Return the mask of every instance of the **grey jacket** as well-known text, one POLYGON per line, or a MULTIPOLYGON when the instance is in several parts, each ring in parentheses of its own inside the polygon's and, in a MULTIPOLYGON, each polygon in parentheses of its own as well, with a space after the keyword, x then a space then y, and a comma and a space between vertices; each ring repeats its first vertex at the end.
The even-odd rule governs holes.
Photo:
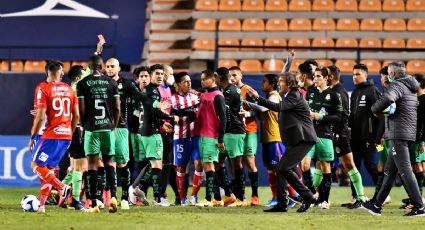
POLYGON ((388 88, 380 99, 374 103, 371 109, 374 114, 379 114, 388 107, 391 103, 396 102, 396 109, 394 114, 388 116, 385 126, 385 131, 388 139, 393 139, 415 141, 416 137, 417 111, 418 102, 416 93, 419 86, 418 82, 410 75, 406 75, 406 76, 398 78, 390 84, 388 88))

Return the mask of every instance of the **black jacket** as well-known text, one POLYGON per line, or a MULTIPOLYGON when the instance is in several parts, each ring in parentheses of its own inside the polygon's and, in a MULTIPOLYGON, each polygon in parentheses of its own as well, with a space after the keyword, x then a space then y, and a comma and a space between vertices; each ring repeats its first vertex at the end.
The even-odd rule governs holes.
POLYGON ((258 100, 258 104, 267 108, 274 111, 279 112, 279 127, 282 141, 287 147, 296 145, 301 142, 316 142, 317 136, 313 126, 313 123, 310 118, 310 111, 308 105, 306 101, 300 92, 296 88, 292 88, 280 103, 274 103, 268 100, 261 97, 258 100))
POLYGON ((338 134, 341 135, 346 135, 348 131, 348 127, 349 109, 349 97, 347 92, 342 83, 337 84, 331 88, 331 92, 332 91, 339 94, 340 95, 343 111, 341 115, 341 119, 337 126, 335 124, 333 131, 338 134))
POLYGON ((355 143, 361 143, 376 144, 380 143, 381 137, 377 132, 380 123, 378 118, 374 116, 371 110, 372 105, 379 99, 381 95, 378 89, 372 83, 368 82, 364 82, 356 86, 351 95, 350 100, 350 106, 349 125, 351 128, 351 141, 355 143))
POLYGON ((416 139, 417 112, 418 100, 416 93, 419 87, 418 83, 412 76, 408 75, 406 76, 398 77, 395 81, 391 82, 388 88, 380 99, 373 104, 371 111, 376 114, 379 114, 395 101, 396 105, 396 109, 394 114, 388 116, 386 127, 386 135, 389 140, 393 139, 415 141, 416 139))

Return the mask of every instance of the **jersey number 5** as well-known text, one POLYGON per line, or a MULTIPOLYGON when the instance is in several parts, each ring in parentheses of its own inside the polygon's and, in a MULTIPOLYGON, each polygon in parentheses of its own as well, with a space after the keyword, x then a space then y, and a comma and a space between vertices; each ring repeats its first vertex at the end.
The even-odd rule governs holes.
POLYGON ((100 100, 96 99, 95 102, 95 108, 96 110, 100 110, 101 111, 101 115, 99 116, 95 116, 95 119, 104 119, 106 115, 105 110, 105 106, 99 104, 104 101, 102 100, 100 100))
POLYGON ((70 98, 54 98, 52 101, 52 108, 57 112, 53 115, 56 117, 65 116, 70 116, 70 108, 71 102, 70 98))

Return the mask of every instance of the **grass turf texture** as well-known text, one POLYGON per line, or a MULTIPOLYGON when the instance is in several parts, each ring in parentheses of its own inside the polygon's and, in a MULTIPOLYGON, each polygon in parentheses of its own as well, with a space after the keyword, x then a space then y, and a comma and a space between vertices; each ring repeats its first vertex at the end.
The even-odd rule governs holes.
MULTIPOLYGON (((119 210, 113 215, 104 210, 99 214, 81 213, 52 206, 46 206, 46 214, 30 213, 23 212, 20 207, 20 201, 23 196, 29 194, 38 195, 37 189, 31 188, 0 188, 0 223, 1 229, 136 229, 249 229, 338 229, 409 229, 425 229, 425 218, 417 217, 402 217, 408 211, 397 209, 401 204, 401 199, 407 197, 403 188, 393 188, 391 195, 392 203, 386 206, 381 217, 372 216, 362 209, 352 210, 340 207, 341 203, 349 202, 351 192, 349 188, 333 187, 330 195, 331 209, 327 210, 312 208, 305 214, 297 214, 294 207, 287 213, 263 213, 263 207, 231 208, 215 208, 185 207, 137 207, 131 206, 129 210, 119 210)), ((270 197, 270 189, 262 186, 259 191, 262 204, 266 203, 270 197)), ((173 191, 168 190, 169 202, 174 201, 173 191)), ((366 194, 373 195, 373 188, 366 188, 366 194)), ((247 195, 250 195, 250 188, 247 187, 247 195)), ((199 195, 203 196, 204 188, 199 195)), ((149 194, 153 193, 150 188, 149 194)), ((149 196, 149 200, 153 199, 149 196)))

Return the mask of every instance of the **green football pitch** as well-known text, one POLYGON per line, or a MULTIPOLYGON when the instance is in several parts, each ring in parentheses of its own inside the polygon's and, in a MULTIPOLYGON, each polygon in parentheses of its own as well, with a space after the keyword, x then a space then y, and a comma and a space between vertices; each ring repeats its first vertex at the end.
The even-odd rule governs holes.
MULTIPOLYGON (((350 188, 333 187, 330 195, 331 207, 328 211, 312 207, 307 213, 297 214, 294 208, 285 213, 263 213, 263 207, 231 208, 225 207, 208 208, 190 207, 136 207, 132 206, 129 210, 119 210, 114 214, 109 214, 104 210, 99 214, 83 213, 51 206, 46 206, 46 214, 28 213, 23 212, 20 207, 20 199, 27 194, 38 195, 37 189, 19 188, 0 188, 0 229, 134 229, 251 229, 319 229, 323 230, 332 229, 355 229, 359 230, 380 229, 406 229, 410 230, 417 229, 425 230, 425 217, 402 217, 408 211, 397 208, 401 205, 401 199, 406 197, 403 188, 394 188, 391 194, 392 202, 385 207, 381 217, 372 216, 364 210, 350 210, 340 207, 340 203, 347 203, 350 199, 350 188)), ((260 192, 261 203, 266 203, 270 196, 270 190, 266 187, 261 187, 260 192)), ((365 193, 371 195, 374 188, 367 188, 365 193)), ((168 191, 170 201, 174 200, 172 192, 168 191)), ((247 187, 247 195, 250 195, 250 188, 247 187)))

